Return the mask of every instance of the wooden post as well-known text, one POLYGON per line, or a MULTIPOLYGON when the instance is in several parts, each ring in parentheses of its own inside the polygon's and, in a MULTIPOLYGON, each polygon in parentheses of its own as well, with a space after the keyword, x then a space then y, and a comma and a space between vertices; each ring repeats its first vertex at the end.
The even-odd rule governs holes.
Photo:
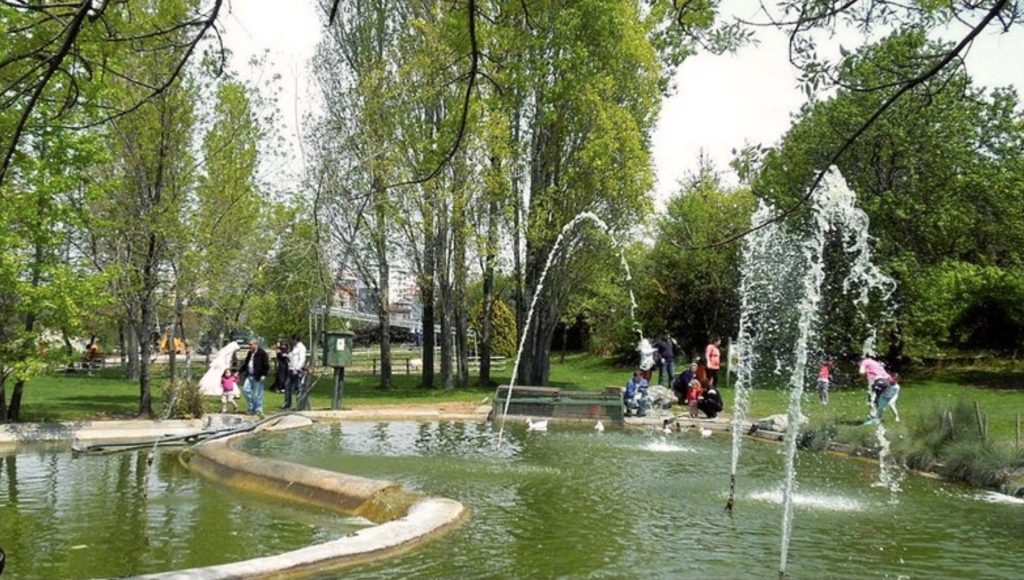
POLYGON ((980 411, 980 407, 977 401, 975 399, 974 404, 974 408, 975 410, 979 428, 979 433, 983 441, 985 440, 985 433, 984 420, 980 411))
POLYGON ((377 359, 373 357, 372 362, 372 375, 376 375, 377 363, 377 359))
POLYGON ((407 375, 411 374, 411 366, 410 361, 412 360, 408 358, 405 360, 406 372, 407 375))
POLYGON ((1016 412, 1016 423, 1015 440, 1016 446, 1019 451, 1021 442, 1021 417, 1020 412, 1016 412))

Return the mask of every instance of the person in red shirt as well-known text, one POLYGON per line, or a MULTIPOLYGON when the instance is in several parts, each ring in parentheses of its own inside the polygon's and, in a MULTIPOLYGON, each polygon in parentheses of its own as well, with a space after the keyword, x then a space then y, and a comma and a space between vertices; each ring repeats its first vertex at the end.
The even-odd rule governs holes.
POLYGON ((705 358, 707 366, 708 382, 713 386, 718 387, 718 375, 720 367, 720 352, 719 348, 721 341, 719 337, 714 337, 705 349, 705 358))
POLYGON ((830 359, 825 359, 819 368, 819 371, 817 383, 817 389, 819 393, 820 402, 824 405, 827 405, 829 401, 829 393, 831 372, 834 368, 834 362, 830 359))
POLYGON ((699 403, 703 396, 704 391, 701 384, 698 380, 695 379, 690 382, 689 388, 687 392, 686 399, 689 417, 693 418, 697 417, 699 403))

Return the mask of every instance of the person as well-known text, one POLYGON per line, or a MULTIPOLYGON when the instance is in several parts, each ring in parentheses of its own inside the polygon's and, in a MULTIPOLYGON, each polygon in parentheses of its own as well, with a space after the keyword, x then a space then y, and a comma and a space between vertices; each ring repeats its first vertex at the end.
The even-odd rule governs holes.
POLYGON ((703 396, 703 390, 700 380, 695 379, 690 382, 685 400, 688 407, 688 415, 692 418, 696 418, 699 407, 699 403, 703 396))
POLYGON ((891 377, 881 363, 865 355, 861 361, 859 368, 859 374, 866 377, 869 389, 868 403, 870 408, 869 417, 865 424, 876 424, 880 422, 879 402, 884 395, 886 405, 895 395, 898 390, 891 390, 892 382, 891 377))
POLYGON ((270 387, 270 390, 276 392, 285 392, 289 378, 289 372, 288 355, 289 347, 287 342, 282 340, 277 343, 275 351, 275 358, 276 368, 274 381, 270 387))
POLYGON ((899 374, 893 373, 890 378, 891 386, 876 397, 877 417, 880 421, 884 412, 887 408, 892 410, 896 422, 900 422, 900 418, 896 405, 896 401, 898 398, 901 390, 899 374))
POLYGON ((655 349, 646 338, 642 338, 637 348, 640 354, 640 362, 639 367, 645 380, 649 383, 653 373, 655 349))
POLYGON ((676 376, 672 384, 673 391, 676 395, 679 402, 682 403, 685 401, 686 395, 690 382, 698 378, 698 364, 693 361, 682 374, 676 376))
POLYGON ((678 346, 675 340, 667 330, 662 337, 655 345, 657 357, 662 362, 658 368, 659 374, 658 384, 665 386, 672 386, 674 377, 674 370, 675 348, 678 346), (663 382, 663 377, 667 377, 667 382, 663 382))
POLYGON ((238 406, 235 400, 238 394, 237 385, 239 378, 237 374, 233 372, 230 368, 226 368, 223 372, 221 379, 221 388, 222 392, 221 399, 221 413, 226 413, 227 405, 230 404, 232 408, 232 412, 238 412, 238 406))
POLYGON ((819 369, 817 384, 817 389, 819 393, 819 397, 820 401, 823 405, 827 405, 829 401, 829 391, 830 387, 831 373, 834 368, 834 363, 831 358, 826 358, 822 363, 819 369))
POLYGON ((718 377, 720 366, 720 348, 721 339, 715 336, 709 343, 705 350, 705 359, 707 368, 708 382, 711 386, 718 386, 718 377))
POLYGON ((291 409, 293 394, 297 401, 303 382, 307 352, 300 336, 294 335, 292 339, 292 347, 287 356, 287 362, 289 370, 289 376, 285 390, 285 398, 281 409, 291 409))
POLYGON ((244 374, 244 380, 242 390, 248 405, 248 415, 263 415, 264 380, 269 370, 269 358, 265 350, 261 347, 259 339, 254 338, 249 341, 249 350, 242 365, 240 374, 244 374))
POLYGON ((716 418, 717 414, 721 412, 724 406, 722 398, 715 385, 711 385, 698 400, 698 409, 705 414, 710 419, 716 418))
POLYGON ((90 371, 101 366, 102 360, 101 352, 95 335, 91 335, 90 339, 86 346, 84 366, 90 371))
POLYGON ((646 415, 649 399, 647 396, 648 382, 643 376, 643 370, 639 368, 635 369, 632 377, 627 381, 623 397, 623 401, 625 408, 625 416, 630 417, 635 413, 637 417, 642 417, 646 415))

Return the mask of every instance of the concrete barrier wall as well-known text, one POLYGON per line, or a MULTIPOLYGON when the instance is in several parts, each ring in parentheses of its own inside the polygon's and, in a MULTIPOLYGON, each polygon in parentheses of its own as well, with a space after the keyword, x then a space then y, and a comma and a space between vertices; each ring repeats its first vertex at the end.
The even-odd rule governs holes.
POLYGON ((189 466, 203 476, 233 487, 286 500, 302 502, 346 514, 362 516, 380 524, 339 539, 281 554, 228 564, 141 576, 147 580, 213 580, 295 575, 353 565, 408 550, 453 529, 468 515, 463 504, 450 499, 425 497, 407 492, 393 482, 375 480, 274 460, 256 458, 236 449, 235 445, 251 435, 247 434, 216 440, 197 446, 187 457, 189 466))

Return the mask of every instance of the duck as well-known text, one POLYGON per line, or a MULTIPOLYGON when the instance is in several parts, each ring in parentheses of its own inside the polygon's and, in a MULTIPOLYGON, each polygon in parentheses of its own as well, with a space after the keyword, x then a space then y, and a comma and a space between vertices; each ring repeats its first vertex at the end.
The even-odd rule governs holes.
POLYGON ((603 433, 605 430, 605 428, 602 421, 598 420, 593 429, 599 433, 603 433))
POLYGON ((535 422, 529 417, 526 419, 527 425, 527 431, 547 431, 548 425, 548 421, 547 419, 535 422))
POLYGON ((700 429, 700 433, 702 437, 706 438, 711 436, 713 432, 709 429, 702 427, 700 429))
POLYGON ((665 424, 663 428, 663 433, 665 433, 667 435, 672 433, 672 430, 668 424, 665 424))

